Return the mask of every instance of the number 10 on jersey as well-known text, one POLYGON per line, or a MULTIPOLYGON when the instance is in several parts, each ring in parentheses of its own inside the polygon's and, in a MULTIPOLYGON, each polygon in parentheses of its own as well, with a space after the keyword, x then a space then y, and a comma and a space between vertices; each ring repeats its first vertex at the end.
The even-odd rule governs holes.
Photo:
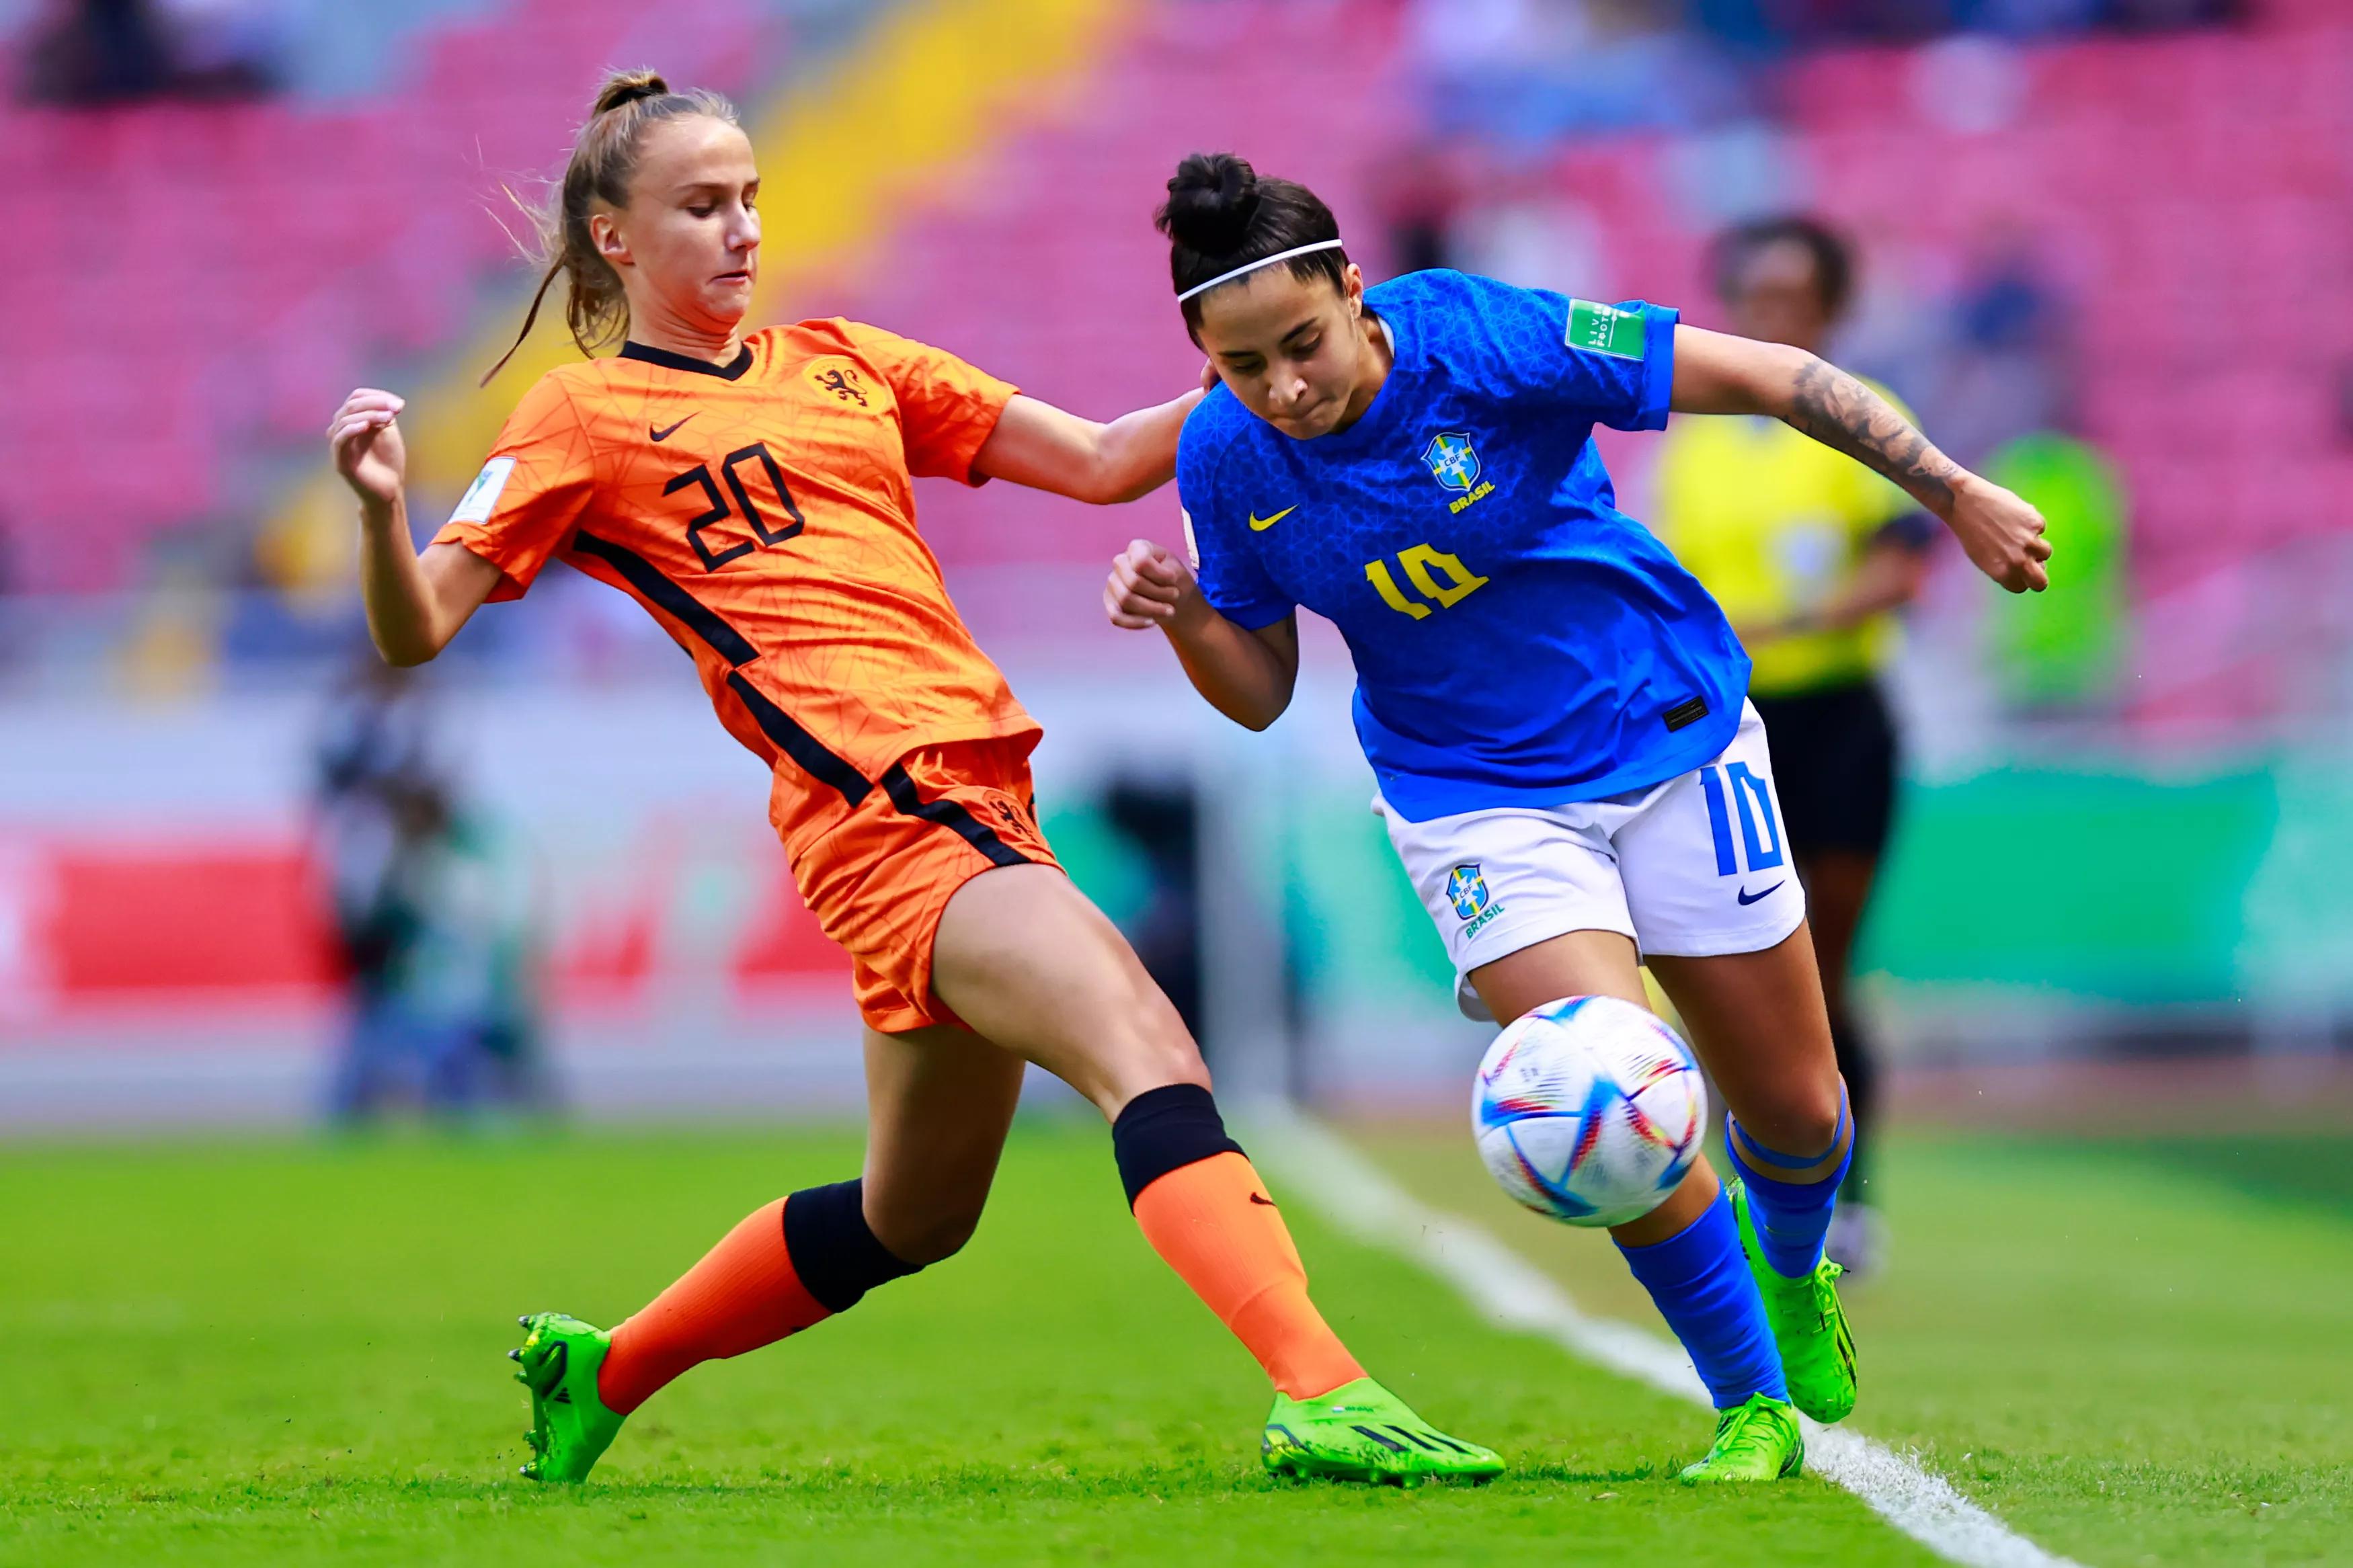
MULTIPOLYGON (((1449 608, 1491 580, 1474 574, 1456 556, 1422 543, 1400 552, 1396 561, 1413 588, 1439 608, 1449 608)), ((1400 588, 1387 560, 1377 560, 1364 568, 1368 581, 1388 606, 1418 620, 1430 615, 1432 605, 1409 598, 1400 588)))

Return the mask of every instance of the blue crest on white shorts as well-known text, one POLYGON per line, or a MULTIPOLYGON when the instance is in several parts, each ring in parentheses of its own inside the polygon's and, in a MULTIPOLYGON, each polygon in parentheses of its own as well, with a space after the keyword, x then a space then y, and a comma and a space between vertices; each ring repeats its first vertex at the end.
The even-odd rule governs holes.
POLYGON ((1491 897, 1479 863, 1472 863, 1456 867, 1450 874, 1446 885, 1447 895, 1459 917, 1467 921, 1475 918, 1489 907, 1491 897))

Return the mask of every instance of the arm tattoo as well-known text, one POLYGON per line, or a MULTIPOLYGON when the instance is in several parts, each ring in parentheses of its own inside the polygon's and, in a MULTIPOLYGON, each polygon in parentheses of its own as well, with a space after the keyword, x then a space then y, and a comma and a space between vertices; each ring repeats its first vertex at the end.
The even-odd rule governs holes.
POLYGON ((1941 512, 1952 505, 1952 481, 1960 470, 1885 401, 1855 377, 1817 358, 1810 360, 1799 373, 1788 422, 1807 436, 1860 461, 1891 479, 1923 504, 1941 512))

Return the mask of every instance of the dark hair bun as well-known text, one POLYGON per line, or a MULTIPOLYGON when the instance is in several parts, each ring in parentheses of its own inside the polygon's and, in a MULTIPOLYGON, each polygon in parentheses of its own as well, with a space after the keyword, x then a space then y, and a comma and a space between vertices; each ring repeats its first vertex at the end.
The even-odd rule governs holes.
POLYGON ((1229 255, 1243 247, 1261 201, 1255 172, 1247 161, 1230 153, 1194 153, 1185 158, 1167 183, 1168 200, 1156 217, 1159 228, 1177 246, 1208 256, 1229 255))
POLYGON ((600 89, 595 102, 591 116, 600 115, 639 100, 667 96, 670 90, 664 78, 650 68, 615 73, 608 78, 600 89))

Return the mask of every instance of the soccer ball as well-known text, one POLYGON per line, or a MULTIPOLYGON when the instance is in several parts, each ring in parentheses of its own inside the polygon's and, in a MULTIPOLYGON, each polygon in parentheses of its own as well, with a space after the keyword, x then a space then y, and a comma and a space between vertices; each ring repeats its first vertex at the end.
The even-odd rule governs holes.
POLYGON ((1472 1123, 1481 1156, 1504 1192, 1528 1208, 1574 1226, 1606 1226, 1627 1223, 1651 1211, 1674 1190, 1699 1153, 1706 1116, 1704 1080, 1680 1035, 1642 1006, 1608 996, 1571 996, 1540 1006, 1513 1022, 1495 1040, 1481 1063, 1472 1089, 1472 1123))

